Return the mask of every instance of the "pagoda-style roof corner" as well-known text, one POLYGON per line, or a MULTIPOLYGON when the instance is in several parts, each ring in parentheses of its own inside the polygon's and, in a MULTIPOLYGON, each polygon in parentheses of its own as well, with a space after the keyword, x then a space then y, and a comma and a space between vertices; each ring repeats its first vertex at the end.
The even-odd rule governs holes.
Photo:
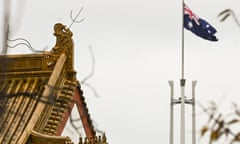
POLYGON ((74 104, 77 105, 79 113, 84 129, 85 133, 88 138, 97 136, 93 126, 79 83, 77 79, 73 64, 73 46, 72 33, 65 25, 58 23, 54 25, 54 36, 56 36, 56 43, 52 50, 36 54, 27 54, 5 55, 0 55, 0 115, 1 119, 0 124, 0 143, 23 144, 31 143, 34 144, 41 144, 46 142, 49 144, 71 143, 69 138, 60 136, 65 126, 66 122, 69 117, 74 104))
POLYGON ((69 70, 73 70, 73 43, 72 36, 73 34, 69 28, 66 28, 66 26, 60 23, 58 23, 54 25, 54 33, 53 33, 56 38, 56 42, 52 49, 49 51, 44 51, 40 53, 36 54, 22 54, 4 55, 0 55, 0 72, 13 71, 25 71, 26 69, 37 70, 44 70, 53 69, 60 55, 64 53, 67 59, 67 66, 69 70))

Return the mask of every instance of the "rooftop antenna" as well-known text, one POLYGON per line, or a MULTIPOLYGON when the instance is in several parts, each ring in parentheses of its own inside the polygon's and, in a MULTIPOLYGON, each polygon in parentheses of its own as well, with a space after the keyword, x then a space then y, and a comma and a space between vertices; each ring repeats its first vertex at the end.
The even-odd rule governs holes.
POLYGON ((8 45, 7 47, 7 42, 9 35, 9 25, 10 9, 10 2, 12 1, 8 0, 5 0, 4 3, 4 8, 3 6, 4 11, 4 15, 3 20, 4 18, 3 23, 4 21, 3 26, 3 31, 4 31, 3 35, 3 39, 2 52, 0 53, 5 54, 7 53, 7 49, 8 45))
POLYGON ((184 55, 185 54, 184 51, 184 9, 185 3, 184 5, 184 0, 182 0, 182 31, 181 35, 182 39, 181 44, 182 42, 181 49, 181 77, 180 81, 181 93, 180 97, 178 99, 174 99, 174 81, 169 81, 170 89, 171 89, 170 92, 170 138, 169 142, 170 144, 174 144, 174 105, 179 104, 181 105, 180 126, 180 144, 185 144, 185 104, 190 104, 192 107, 192 144, 194 144, 196 143, 195 122, 196 124, 195 115, 195 89, 197 81, 192 81, 192 98, 190 98, 190 99, 185 96, 185 89, 186 81, 184 73, 185 62, 184 55))

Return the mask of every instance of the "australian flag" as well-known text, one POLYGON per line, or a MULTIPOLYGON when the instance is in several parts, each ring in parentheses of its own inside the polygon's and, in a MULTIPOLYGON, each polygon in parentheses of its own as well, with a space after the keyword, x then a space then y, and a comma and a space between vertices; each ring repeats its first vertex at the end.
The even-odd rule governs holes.
POLYGON ((189 30, 198 36, 199 36, 205 39, 212 41, 218 41, 218 40, 214 34, 217 32, 215 28, 208 23, 208 22, 201 18, 200 18, 196 15, 184 4, 184 28, 188 29, 189 30))

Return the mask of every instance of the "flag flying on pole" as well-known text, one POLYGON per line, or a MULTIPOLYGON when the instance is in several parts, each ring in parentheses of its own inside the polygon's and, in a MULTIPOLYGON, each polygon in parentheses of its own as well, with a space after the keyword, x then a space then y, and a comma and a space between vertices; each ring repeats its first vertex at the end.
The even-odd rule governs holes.
POLYGON ((214 34, 217 32, 215 28, 206 21, 203 19, 199 17, 192 12, 190 8, 188 8, 184 3, 184 28, 188 29, 189 30, 198 36, 211 41, 218 41, 218 40, 214 34))

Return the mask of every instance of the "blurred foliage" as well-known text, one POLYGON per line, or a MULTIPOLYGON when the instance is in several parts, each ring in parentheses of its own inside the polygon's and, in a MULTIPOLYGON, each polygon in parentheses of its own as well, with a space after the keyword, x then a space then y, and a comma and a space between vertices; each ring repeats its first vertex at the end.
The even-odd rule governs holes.
MULTIPOLYGON (((232 112, 226 114, 222 114, 222 113, 218 111, 216 102, 211 101, 208 107, 204 108, 202 104, 201 106, 204 112, 208 114, 209 118, 206 124, 201 128, 200 132, 200 136, 203 137, 207 135, 208 133, 209 140, 209 144, 211 144, 218 141, 223 137, 225 137, 228 144, 232 144, 236 142, 240 142, 240 130, 237 130, 236 127, 238 125, 234 125, 240 122, 240 109, 237 104, 238 103, 232 103, 233 108, 232 112)), ((236 16, 234 11, 230 9, 226 9, 219 13, 218 17, 220 18, 220 22, 221 22, 225 21, 228 17, 232 16, 237 25, 240 27, 240 24, 238 19, 236 16)))
POLYGON ((237 25, 240 26, 240 24, 238 18, 236 16, 234 11, 230 9, 227 9, 223 10, 223 11, 219 13, 218 17, 220 18, 220 22, 222 22, 226 20, 229 16, 232 16, 237 25))
POLYGON ((233 144, 235 142, 240 142, 240 130, 236 131, 236 125, 234 125, 240 122, 240 109, 236 103, 233 103, 233 111, 226 114, 223 114, 219 112, 214 102, 210 102, 210 105, 207 107, 206 108, 201 105, 202 108, 204 112, 208 114, 209 118, 206 123, 206 124, 203 125, 200 131, 200 136, 203 137, 208 135, 209 139, 209 144, 213 144, 212 143, 220 140, 220 138, 225 137, 229 144, 233 144))

